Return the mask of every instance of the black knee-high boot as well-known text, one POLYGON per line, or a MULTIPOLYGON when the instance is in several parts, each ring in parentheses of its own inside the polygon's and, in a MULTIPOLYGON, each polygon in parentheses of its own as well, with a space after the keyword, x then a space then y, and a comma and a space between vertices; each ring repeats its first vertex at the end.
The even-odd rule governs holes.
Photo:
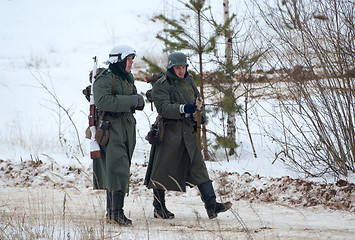
POLYGON ((154 199, 153 203, 154 209, 154 216, 155 218, 170 219, 174 218, 174 214, 167 209, 165 203, 165 191, 163 190, 159 190, 153 189, 154 199))
POLYGON ((108 219, 110 223, 120 224, 118 225, 125 226, 132 225, 132 221, 125 216, 124 213, 123 209, 124 203, 124 195, 118 192, 109 192, 107 195, 108 202, 110 203, 107 205, 111 207, 111 211, 108 210, 109 214, 108 215, 108 219))
POLYGON ((214 190, 212 184, 210 181, 205 183, 198 185, 198 188, 201 194, 202 199, 205 204, 205 207, 209 218, 212 219, 216 217, 217 217, 218 213, 227 211, 227 210, 231 208, 232 204, 231 202, 221 203, 216 202, 216 198, 214 190))
POLYGON ((106 190, 106 198, 107 196, 106 204, 106 208, 107 212, 106 213, 106 220, 107 222, 111 220, 112 218, 112 197, 110 191, 106 190))

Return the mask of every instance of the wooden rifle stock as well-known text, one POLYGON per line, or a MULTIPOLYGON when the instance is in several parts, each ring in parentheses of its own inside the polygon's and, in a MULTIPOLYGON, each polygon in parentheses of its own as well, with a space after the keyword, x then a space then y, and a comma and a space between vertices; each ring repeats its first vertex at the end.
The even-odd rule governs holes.
POLYGON ((91 131, 90 148, 90 155, 91 159, 99 158, 101 157, 100 148, 100 147, 95 138, 96 130, 96 120, 97 120, 96 116, 95 103, 93 95, 93 86, 96 78, 97 70, 97 59, 95 55, 94 60, 93 72, 92 77, 93 75, 91 87, 90 102, 90 109, 89 122, 89 126, 91 131))
POLYGON ((201 114, 202 100, 201 98, 197 98, 196 101, 197 110, 196 113, 197 130, 197 141, 199 149, 200 150, 202 150, 201 139, 201 114))

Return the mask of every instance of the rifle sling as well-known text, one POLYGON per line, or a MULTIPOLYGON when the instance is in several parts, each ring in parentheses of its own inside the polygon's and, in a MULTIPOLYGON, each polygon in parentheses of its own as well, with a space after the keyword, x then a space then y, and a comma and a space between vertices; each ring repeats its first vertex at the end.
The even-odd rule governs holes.
MULTIPOLYGON (((112 96, 114 94, 115 86, 115 78, 113 73, 111 71, 112 81, 112 87, 111 92, 112 96)), ((102 114, 99 114, 99 122, 103 120, 106 115, 106 112, 104 111, 102 111, 102 114)))

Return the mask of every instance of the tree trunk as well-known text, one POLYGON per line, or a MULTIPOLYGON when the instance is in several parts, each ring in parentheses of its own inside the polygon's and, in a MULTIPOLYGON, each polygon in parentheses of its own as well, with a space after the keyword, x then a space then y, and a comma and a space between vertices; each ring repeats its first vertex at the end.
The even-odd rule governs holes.
MULTIPOLYGON (((225 51, 226 67, 226 71, 228 79, 229 80, 231 85, 230 88, 233 88, 233 67, 232 60, 232 39, 231 32, 229 27, 228 25, 225 31, 225 51)), ((236 119, 235 112, 230 112, 232 113, 227 113, 227 134, 228 138, 229 138, 235 142, 236 142, 236 119)), ((229 0, 225 0, 223 1, 224 13, 224 19, 225 23, 230 20, 229 19, 229 0)), ((235 152, 233 148, 229 149, 229 155, 233 155, 235 152)), ((233 94, 235 93, 232 91, 227 91, 228 93, 233 94)), ((233 98, 234 100, 234 95, 233 98)))
MULTIPOLYGON (((199 44, 199 48, 198 52, 199 56, 199 66, 200 74, 199 72, 200 80, 200 92, 203 102, 203 108, 205 108, 205 104, 204 89, 204 77, 203 73, 202 54, 203 54, 202 43, 201 23, 201 13, 202 12, 198 11, 198 30, 199 44)), ((210 157, 208 151, 206 128, 205 124, 203 124, 202 127, 202 132, 203 150, 204 160, 206 161, 210 160, 210 157)))

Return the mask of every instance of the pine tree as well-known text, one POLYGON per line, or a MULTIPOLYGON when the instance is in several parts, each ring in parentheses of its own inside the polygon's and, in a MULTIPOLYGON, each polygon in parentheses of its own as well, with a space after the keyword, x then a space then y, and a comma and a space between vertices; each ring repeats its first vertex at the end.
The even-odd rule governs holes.
MULTIPOLYGON (((206 11, 210 10, 210 6, 206 6, 206 0, 191 0, 183 6, 188 9, 193 15, 192 19, 196 20, 195 24, 196 28, 192 29, 186 27, 186 21, 190 19, 190 16, 183 15, 181 20, 171 19, 163 15, 156 16, 155 19, 159 20, 167 25, 167 27, 163 29, 163 34, 159 34, 155 37, 164 42, 166 47, 164 51, 170 52, 182 50, 188 51, 190 55, 198 55, 198 78, 194 81, 199 81, 200 93, 204 102, 205 99, 204 90, 205 81, 203 71, 203 57, 207 54, 213 53, 216 48, 216 39, 220 36, 223 29, 220 27, 208 37, 203 34, 203 25, 207 20, 206 11)), ((203 152, 205 160, 209 160, 210 158, 207 147, 206 125, 202 125, 202 130, 203 152)))

